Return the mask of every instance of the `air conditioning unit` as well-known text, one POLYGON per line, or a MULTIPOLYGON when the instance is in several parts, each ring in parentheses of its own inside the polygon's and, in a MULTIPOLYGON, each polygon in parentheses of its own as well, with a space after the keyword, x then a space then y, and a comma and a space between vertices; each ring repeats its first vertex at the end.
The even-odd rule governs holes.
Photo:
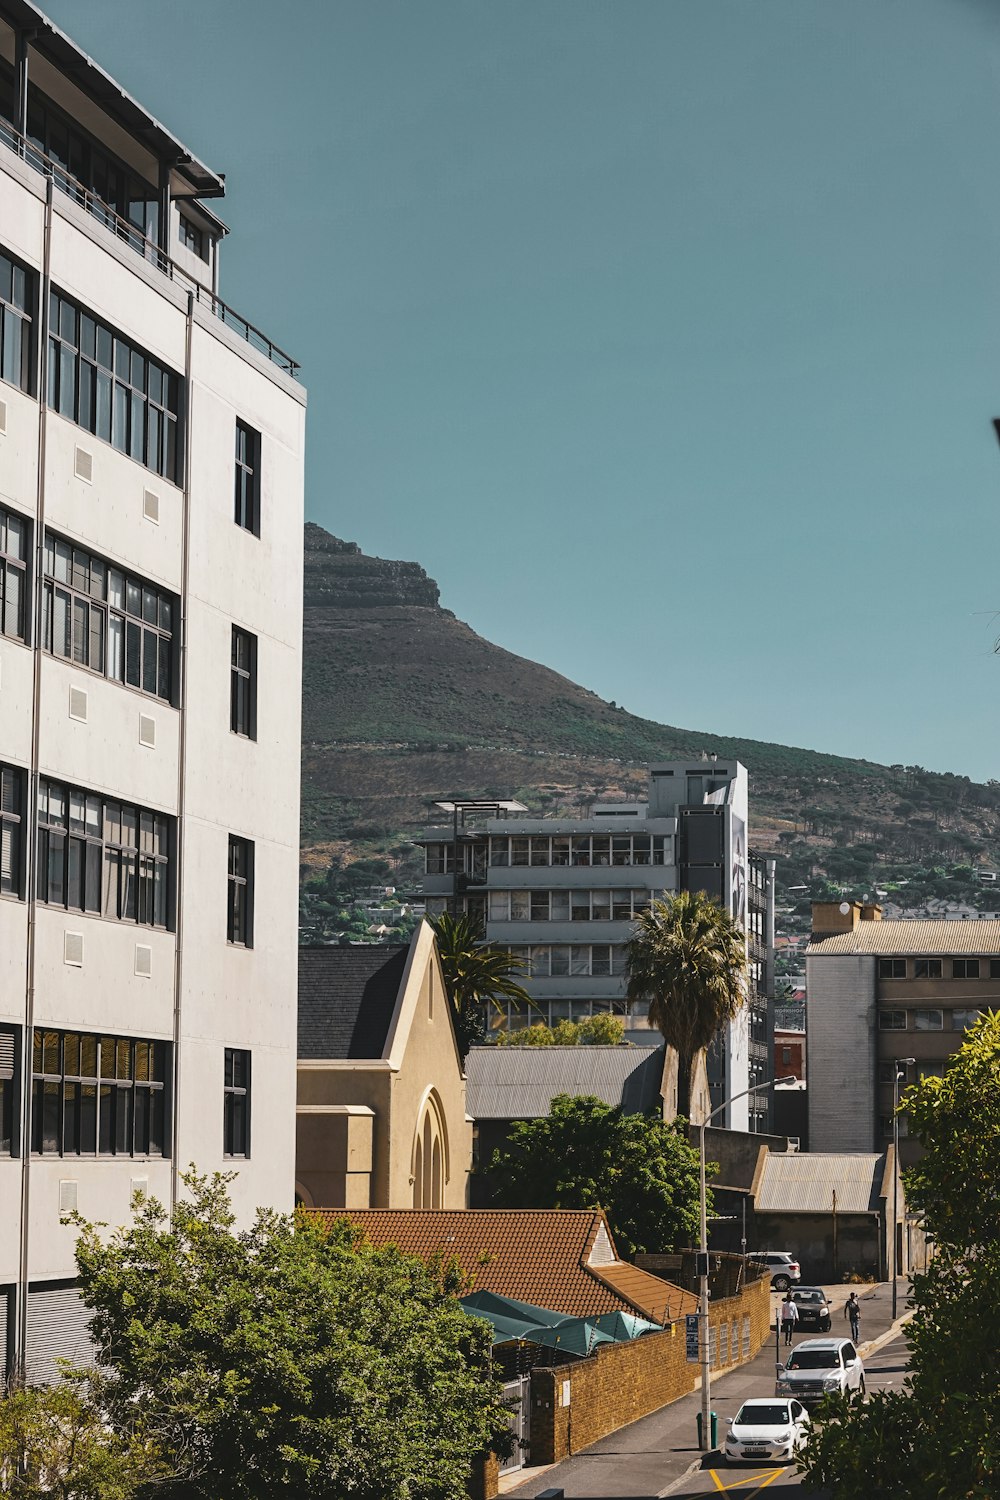
POLYGON ((800 1137, 796 1136, 790 1136, 787 1138, 788 1142, 788 1152, 800 1152, 800 1137))

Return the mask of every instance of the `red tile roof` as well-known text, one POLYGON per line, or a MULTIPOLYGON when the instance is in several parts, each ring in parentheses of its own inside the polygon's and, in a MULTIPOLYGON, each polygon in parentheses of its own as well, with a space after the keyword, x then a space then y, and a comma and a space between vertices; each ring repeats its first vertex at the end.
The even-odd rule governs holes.
POLYGON ((310 1216, 329 1226, 343 1217, 360 1227, 373 1245, 395 1244, 401 1251, 427 1260, 440 1253, 455 1257, 476 1291, 482 1289, 570 1315, 581 1316, 619 1310, 661 1320, 653 1308, 675 1317, 690 1309, 680 1304, 686 1293, 647 1272, 613 1259, 613 1246, 602 1212, 592 1210, 331 1210, 307 1210, 310 1216), (606 1253, 597 1257, 606 1263, 587 1265, 601 1229, 607 1236, 606 1253))

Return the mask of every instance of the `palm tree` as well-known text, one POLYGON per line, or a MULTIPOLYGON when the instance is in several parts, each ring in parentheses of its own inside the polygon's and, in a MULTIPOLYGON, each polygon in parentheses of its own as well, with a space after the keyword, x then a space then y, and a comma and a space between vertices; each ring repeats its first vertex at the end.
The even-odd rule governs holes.
POLYGON ((628 970, 627 999, 649 1003, 649 1020, 678 1054, 678 1114, 689 1116, 691 1101, 691 1074, 696 1058, 712 1041, 721 1027, 736 1016, 745 1001, 746 935, 728 911, 704 893, 684 891, 667 900, 657 900, 637 918, 625 950, 628 970))
POLYGON ((435 932, 459 1049, 463 1062, 471 1046, 482 1034, 482 1013, 486 1003, 505 1013, 502 1000, 511 999, 529 1007, 535 1004, 514 976, 524 973, 526 964, 504 948, 485 942, 482 923, 476 916, 465 914, 456 917, 446 912, 430 920, 435 932))

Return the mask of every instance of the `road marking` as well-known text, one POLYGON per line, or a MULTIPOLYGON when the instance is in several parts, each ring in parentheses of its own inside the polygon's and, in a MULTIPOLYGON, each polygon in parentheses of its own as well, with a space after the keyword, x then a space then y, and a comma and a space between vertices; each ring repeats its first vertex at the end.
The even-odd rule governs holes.
POLYGON ((730 1494, 746 1485, 754 1484, 758 1486, 751 1494, 744 1496, 741 1500, 752 1500, 784 1472, 779 1467, 768 1472, 742 1476, 731 1484, 722 1484, 717 1471, 713 1469, 709 1470, 718 1492, 725 1494, 730 1494))

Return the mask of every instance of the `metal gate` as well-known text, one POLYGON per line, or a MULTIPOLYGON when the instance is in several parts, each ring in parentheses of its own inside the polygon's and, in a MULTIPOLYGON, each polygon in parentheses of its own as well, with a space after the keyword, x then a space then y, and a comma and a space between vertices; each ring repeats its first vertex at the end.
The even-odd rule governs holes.
POLYGON ((523 1377, 504 1384, 504 1400, 517 1402, 508 1412, 508 1424, 515 1440, 513 1452, 509 1458, 500 1461, 500 1474, 510 1473, 523 1467, 525 1463, 530 1433, 530 1377, 523 1377))

